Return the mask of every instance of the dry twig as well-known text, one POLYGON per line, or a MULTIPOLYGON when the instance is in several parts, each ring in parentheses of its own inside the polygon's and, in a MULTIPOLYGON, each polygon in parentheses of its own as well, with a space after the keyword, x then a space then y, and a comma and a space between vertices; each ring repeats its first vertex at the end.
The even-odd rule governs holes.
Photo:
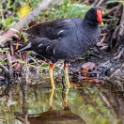
POLYGON ((25 17, 14 25, 14 26, 5 32, 1 35, 0 36, 0 44, 1 44, 6 40, 12 36, 14 34, 20 30, 24 25, 28 23, 32 20, 40 13, 48 8, 49 6, 53 1, 54 0, 43 0, 39 5, 38 7, 37 7, 25 17))

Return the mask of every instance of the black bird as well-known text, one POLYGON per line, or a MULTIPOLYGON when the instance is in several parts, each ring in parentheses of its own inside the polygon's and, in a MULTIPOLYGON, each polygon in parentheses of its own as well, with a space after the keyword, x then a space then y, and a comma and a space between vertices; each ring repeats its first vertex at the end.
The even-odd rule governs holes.
POLYGON ((19 52, 31 50, 35 52, 38 55, 42 56, 46 60, 50 62, 50 77, 52 88, 55 88, 54 83, 53 77, 52 70, 54 63, 60 60, 64 60, 65 61, 64 65, 65 75, 65 79, 67 87, 70 87, 70 84, 68 76, 68 64, 67 62, 73 59, 77 59, 85 55, 88 49, 94 45, 99 41, 100 32, 99 23, 102 23, 102 12, 101 8, 91 8, 86 14, 84 18, 85 19, 77 18, 65 18, 59 19, 49 22, 44 22, 33 26, 26 30, 26 32, 29 36, 29 42, 17 51, 19 52))

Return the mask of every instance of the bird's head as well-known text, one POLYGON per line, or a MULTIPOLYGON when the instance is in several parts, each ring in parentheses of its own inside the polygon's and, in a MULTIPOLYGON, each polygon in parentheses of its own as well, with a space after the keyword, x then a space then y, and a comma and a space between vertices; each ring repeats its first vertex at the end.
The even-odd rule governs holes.
POLYGON ((85 19, 91 22, 97 23, 101 23, 102 24, 103 23, 102 18, 102 9, 97 7, 93 7, 95 8, 91 8, 87 13, 86 12, 85 19))

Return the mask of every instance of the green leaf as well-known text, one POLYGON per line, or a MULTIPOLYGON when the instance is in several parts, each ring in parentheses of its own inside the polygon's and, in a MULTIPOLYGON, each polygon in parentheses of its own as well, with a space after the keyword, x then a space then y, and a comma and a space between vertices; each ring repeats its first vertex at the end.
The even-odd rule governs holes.
POLYGON ((71 17, 79 17, 84 18, 84 17, 86 13, 91 7, 92 6, 87 6, 79 4, 73 4, 69 5, 67 8, 66 6, 67 15, 66 16, 70 18, 71 17))
POLYGON ((118 0, 110 0, 105 3, 108 4, 118 2, 118 0))
POLYGON ((43 62, 42 67, 48 67, 50 65, 48 63, 44 63, 43 62))
POLYGON ((8 51, 9 48, 0 48, 0 52, 4 52, 8 51))
POLYGON ((20 59, 17 59, 13 62, 18 62, 24 64, 25 62, 24 61, 20 59))
POLYGON ((12 18, 10 17, 5 20, 6 26, 10 25, 12 21, 12 18))
POLYGON ((25 44, 28 40, 25 36, 24 39, 25 44))
POLYGON ((7 52, 9 49, 10 48, 3 48, 3 52, 7 52))
POLYGON ((89 49, 86 54, 88 56, 89 56, 91 52, 90 51, 89 49))

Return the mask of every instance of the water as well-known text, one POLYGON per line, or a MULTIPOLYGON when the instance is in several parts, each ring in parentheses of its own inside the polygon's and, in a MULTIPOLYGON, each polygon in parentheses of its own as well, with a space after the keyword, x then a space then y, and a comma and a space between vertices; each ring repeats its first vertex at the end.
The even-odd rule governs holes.
POLYGON ((9 97, 7 96, 3 97, 0 102, 0 124, 30 124, 42 124, 90 124, 119 124, 119 120, 117 119, 116 115, 112 113, 112 108, 107 107, 104 103, 104 101, 100 99, 99 93, 102 93, 102 90, 95 89, 89 84, 87 84, 82 87, 74 88, 69 89, 69 93, 63 97, 62 96, 62 88, 58 85, 54 92, 52 92, 50 88, 43 88, 38 85, 39 86, 28 87, 27 94, 27 98, 24 98, 22 93, 23 91, 19 89, 15 92, 13 92, 12 98, 9 102, 10 105, 7 109, 6 105, 7 101, 6 101, 9 97), (65 106, 64 101, 65 101, 68 100, 68 107, 65 106), (49 106, 51 105, 52 107, 49 106))

